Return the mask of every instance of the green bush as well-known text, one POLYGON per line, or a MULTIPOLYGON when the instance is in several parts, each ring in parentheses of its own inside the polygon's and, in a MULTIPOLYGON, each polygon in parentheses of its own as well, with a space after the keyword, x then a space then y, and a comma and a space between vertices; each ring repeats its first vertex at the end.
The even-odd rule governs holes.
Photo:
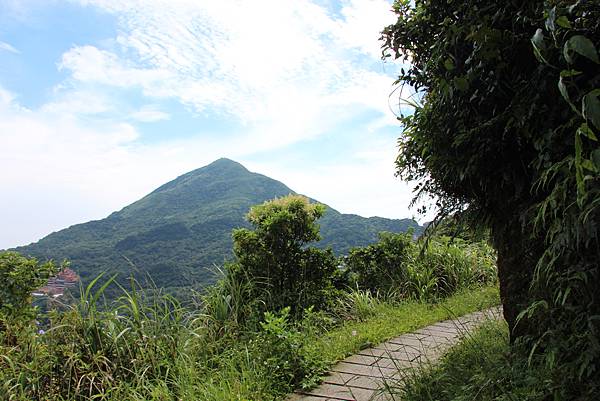
POLYGON ((413 241, 410 234, 399 234, 383 233, 378 243, 362 248, 354 248, 346 259, 346 266, 359 290, 365 290, 375 294, 394 296, 398 298, 413 298, 425 301, 450 295, 460 289, 492 283, 496 281, 495 251, 485 242, 469 243, 459 238, 437 237, 430 238, 426 241, 413 241))
POLYGON ((278 313, 265 312, 264 321, 260 323, 261 329, 256 338, 251 341, 251 353, 264 371, 279 388, 282 394, 288 393, 300 385, 309 386, 318 381, 320 373, 326 369, 325 361, 317 355, 308 351, 305 347, 306 340, 305 335, 290 323, 290 308, 285 308, 278 313))
POLYGON ((400 284, 406 281, 406 267, 415 255, 416 244, 412 239, 412 232, 398 234, 384 233, 379 234, 379 241, 375 244, 360 248, 353 248, 345 259, 348 270, 353 273, 357 288, 375 292, 387 292, 397 290, 400 284))
POLYGON ((248 221, 254 226, 253 230, 242 228, 233 231, 234 248, 236 262, 228 266, 227 274, 238 276, 234 280, 242 282, 246 280, 250 285, 247 301, 253 303, 257 312, 274 311, 290 307, 290 317, 299 318, 303 310, 311 306, 324 307, 329 305, 334 294, 333 279, 338 264, 330 249, 324 250, 306 246, 308 243, 319 240, 319 228, 315 221, 324 214, 325 208, 322 204, 311 204, 307 198, 295 195, 290 195, 252 207, 247 216, 248 221))

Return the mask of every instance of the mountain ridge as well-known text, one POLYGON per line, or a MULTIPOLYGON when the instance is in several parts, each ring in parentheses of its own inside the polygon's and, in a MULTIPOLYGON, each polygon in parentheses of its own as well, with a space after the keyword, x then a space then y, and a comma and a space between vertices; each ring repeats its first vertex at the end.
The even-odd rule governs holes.
MULTIPOLYGON (((281 182, 258 173, 251 172, 241 164, 230 159, 222 158, 207 165, 184 174, 160 186, 142 198, 102 219, 74 225, 50 234, 35 243, 15 248, 19 252, 42 259, 70 260, 73 268, 87 282, 103 271, 118 273, 122 276, 150 274, 159 287, 183 287, 193 283, 208 283, 212 281, 210 270, 212 266, 221 264, 232 257, 231 230, 238 227, 249 227, 244 217, 251 206, 274 198, 296 193, 281 182)), ((363 217, 351 214, 343 214, 328 206, 325 215, 320 221, 322 241, 316 246, 330 246, 338 254, 344 254, 353 246, 363 246, 375 241, 379 231, 403 232, 412 227, 419 233, 421 228, 413 219, 388 219, 381 217, 363 217)))

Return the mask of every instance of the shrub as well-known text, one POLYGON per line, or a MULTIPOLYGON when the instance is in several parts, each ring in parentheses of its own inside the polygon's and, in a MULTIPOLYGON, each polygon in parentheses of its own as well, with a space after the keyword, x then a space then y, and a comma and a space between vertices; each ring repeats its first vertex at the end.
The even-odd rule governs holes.
POLYGON ((286 307, 278 313, 265 312, 264 321, 260 323, 261 329, 257 336, 251 343, 252 356, 256 358, 264 372, 271 377, 282 394, 286 393, 301 385, 310 386, 319 380, 319 374, 326 369, 325 361, 320 357, 306 349, 304 334, 295 328, 290 322, 290 308, 286 307))
POLYGON ((351 250, 345 260, 348 270, 353 273, 358 288, 374 292, 386 292, 397 289, 406 279, 406 266, 415 255, 415 246, 411 232, 398 234, 384 233, 379 234, 379 241, 375 244, 360 248, 355 248, 351 250))
POLYGON ((251 283, 247 301, 255 303, 258 312, 279 310, 290 306, 290 317, 299 318, 305 308, 312 306, 319 308, 329 304, 334 290, 332 279, 337 268, 336 259, 330 249, 324 250, 306 246, 308 243, 319 240, 319 230, 316 220, 322 216, 326 207, 320 204, 311 204, 307 198, 295 195, 290 195, 252 207, 246 218, 254 226, 253 230, 243 228, 234 230, 233 235, 236 262, 228 267, 227 273, 238 276, 234 279, 251 283))
POLYGON ((409 233, 399 234, 383 233, 378 243, 362 248, 354 248, 346 259, 347 268, 353 277, 358 289, 368 291, 372 294, 392 295, 398 298, 412 298, 425 301, 450 295, 460 289, 492 283, 496 280, 495 251, 485 242, 469 243, 459 238, 437 237, 430 238, 426 241, 413 241, 409 233))

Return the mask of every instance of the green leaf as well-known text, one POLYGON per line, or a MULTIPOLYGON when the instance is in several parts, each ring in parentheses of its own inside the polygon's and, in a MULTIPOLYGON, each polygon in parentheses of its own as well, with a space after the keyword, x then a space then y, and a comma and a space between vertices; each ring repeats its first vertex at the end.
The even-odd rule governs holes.
POLYGON ((597 169, 592 161, 587 159, 584 159, 582 162, 582 167, 588 170, 593 172, 597 172, 597 169))
POLYGON ((560 74, 560 76, 565 78, 570 77, 581 75, 582 73, 581 71, 573 70, 562 70, 560 74))
POLYGON ((571 108, 576 114, 581 115, 580 111, 575 106, 571 100, 566 86, 562 76, 561 76, 558 83, 558 87, 561 94, 565 100, 569 104, 571 108))
POLYGON ((543 55, 546 48, 544 41, 544 35, 542 29, 538 28, 535 33, 531 40, 533 47, 534 53, 537 59, 541 62, 548 64, 543 55))
MULTIPOLYGON (((582 106, 583 116, 586 121, 590 121, 596 129, 600 130, 600 100, 598 96, 600 95, 600 89, 595 90, 590 92, 583 97, 582 102, 582 106)), ((597 140, 594 135, 594 140, 597 140)))
POLYGON ((464 77, 455 77, 454 80, 454 84, 456 88, 460 91, 465 91, 469 89, 469 84, 468 80, 464 77))
POLYGON ((582 123, 578 130, 578 131, 580 135, 587 137, 587 138, 592 140, 597 141, 597 138, 593 132, 589 127, 587 123, 582 123))
POLYGON ((600 60, 598 54, 594 45, 592 41, 586 37, 581 35, 575 35, 568 40, 565 44, 563 50, 564 56, 568 63, 573 63, 574 60, 572 56, 572 52, 574 52, 589 59, 595 63, 600 64, 600 60))
POLYGON ((453 60, 451 58, 447 58, 444 62, 445 69, 446 68, 448 71, 452 71, 455 67, 453 60))
POLYGON ((570 22, 566 16, 561 16, 557 19, 556 19, 555 23, 561 27, 566 28, 571 28, 572 26, 570 22))

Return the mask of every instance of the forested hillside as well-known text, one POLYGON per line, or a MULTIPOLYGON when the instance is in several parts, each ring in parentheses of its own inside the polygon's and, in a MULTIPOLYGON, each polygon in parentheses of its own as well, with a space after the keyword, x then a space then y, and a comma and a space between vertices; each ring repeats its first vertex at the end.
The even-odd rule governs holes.
MULTIPOLYGON (((120 273, 122 279, 133 273, 138 277, 151 276, 158 287, 179 287, 194 284, 205 284, 214 280, 213 265, 220 265, 232 256, 231 229, 249 226, 243 217, 250 207, 266 200, 287 195, 295 192, 282 183, 260 174, 250 172, 239 163, 226 159, 219 159, 209 165, 183 175, 165 184, 143 198, 104 219, 77 225, 49 235, 36 243, 15 249, 21 253, 43 259, 70 260, 72 268, 80 274, 85 283, 104 271, 120 273)), ((376 217, 368 218, 340 213, 329 207, 320 222, 322 239, 320 247, 331 246, 336 254, 346 254, 351 247, 366 245, 376 241, 380 231, 401 232, 413 227, 418 234, 422 228, 412 219, 394 220, 376 217)))

